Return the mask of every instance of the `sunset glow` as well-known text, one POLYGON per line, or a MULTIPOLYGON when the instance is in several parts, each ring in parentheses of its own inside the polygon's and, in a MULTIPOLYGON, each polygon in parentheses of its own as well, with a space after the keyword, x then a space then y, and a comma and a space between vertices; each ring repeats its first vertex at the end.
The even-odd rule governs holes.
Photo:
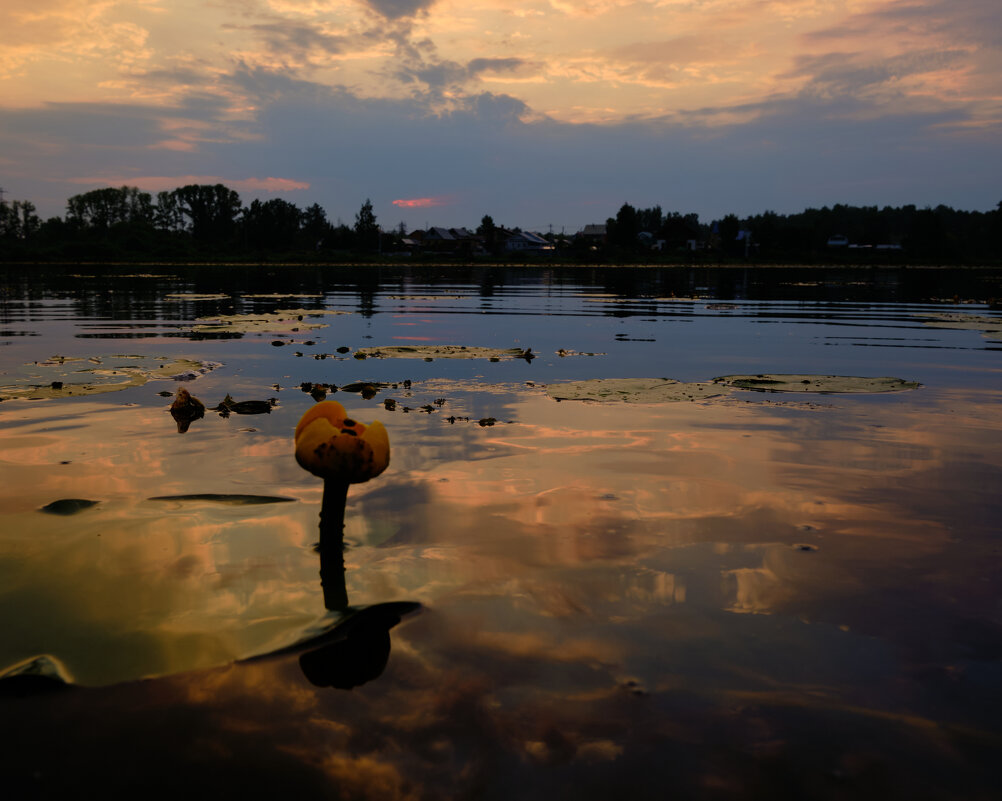
POLYGON ((812 204, 949 204, 974 209, 994 208, 1002 175, 999 22, 997 0, 656 0, 474 0, 261 1, 242 5, 158 1, 8 0, 0 11, 6 46, 0 58, 0 182, 11 196, 33 200, 44 213, 60 213, 68 194, 113 183, 159 188, 195 176, 212 176, 250 196, 281 190, 347 219, 370 196, 377 216, 447 206, 431 224, 468 227, 488 212, 507 225, 568 226, 603 220, 624 201, 712 215, 797 210, 812 204))
POLYGON ((442 198, 437 198, 425 197, 427 198, 397 199, 392 201, 392 205, 402 208, 426 208, 446 205, 447 201, 442 198))

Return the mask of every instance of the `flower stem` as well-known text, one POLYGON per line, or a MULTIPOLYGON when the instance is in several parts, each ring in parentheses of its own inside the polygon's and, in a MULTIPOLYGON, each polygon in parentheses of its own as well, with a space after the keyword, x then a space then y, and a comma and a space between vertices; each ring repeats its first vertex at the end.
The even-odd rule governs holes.
POLYGON ((348 482, 326 479, 324 483, 324 488, 319 527, 320 574, 325 606, 328 610, 340 611, 348 608, 348 601, 345 576, 344 551, 344 519, 348 487, 348 482))

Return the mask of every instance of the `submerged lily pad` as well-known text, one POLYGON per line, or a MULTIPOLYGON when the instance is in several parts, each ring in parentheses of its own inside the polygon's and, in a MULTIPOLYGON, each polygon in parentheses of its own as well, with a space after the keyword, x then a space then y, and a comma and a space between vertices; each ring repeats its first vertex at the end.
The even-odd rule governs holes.
POLYGON ((633 403, 659 403, 703 400, 720 396, 730 392, 729 387, 708 383, 689 383, 663 378, 629 378, 625 379, 594 379, 583 381, 552 384, 547 387, 547 394, 557 400, 623 401, 633 403))
POLYGON ((918 382, 908 381, 899 378, 793 374, 759 374, 755 375, 734 375, 718 377, 713 380, 715 384, 750 390, 778 392, 844 393, 871 393, 894 392, 915 389, 921 386, 918 382))
POLYGON ((55 356, 45 361, 30 363, 24 366, 24 375, 14 376, 15 383, 0 387, 0 399, 53 399, 97 394, 122 390, 143 385, 152 380, 191 380, 217 367, 219 363, 134 355, 114 355, 88 358, 55 356))
POLYGON ((501 349, 471 346, 439 345, 427 345, 423 346, 385 346, 362 348, 356 351, 356 358, 380 358, 423 359, 445 358, 452 359, 477 359, 524 358, 528 351, 518 348, 501 349))
POLYGON ((186 494, 149 497, 148 501, 193 502, 206 502, 237 506, 293 502, 297 499, 278 496, 253 495, 249 494, 224 494, 202 493, 200 494, 186 494))
POLYGON ((993 340, 1002 340, 1002 318, 989 316, 957 313, 936 314, 933 319, 924 321, 923 325, 939 328, 980 331, 983 337, 993 340))
POLYGON ((72 676, 63 664, 56 658, 47 654, 43 654, 16 664, 0 672, 0 697, 31 695, 67 688, 73 683, 72 676))
POLYGON ((41 508, 39 511, 51 514, 63 516, 68 516, 79 513, 100 503, 99 501, 84 499, 69 498, 54 501, 41 508))
POLYGON ((196 333, 283 333, 324 328, 328 325, 324 323, 305 322, 305 317, 318 317, 326 315, 336 315, 351 314, 347 311, 316 309, 290 309, 273 312, 226 315, 218 315, 199 318, 192 331, 196 333))

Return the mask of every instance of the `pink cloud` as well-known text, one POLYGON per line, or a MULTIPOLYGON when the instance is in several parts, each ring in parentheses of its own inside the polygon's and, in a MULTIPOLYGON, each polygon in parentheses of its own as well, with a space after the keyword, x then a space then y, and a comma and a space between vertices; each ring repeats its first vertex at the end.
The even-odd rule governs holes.
POLYGON ((401 208, 425 208, 446 205, 450 202, 448 198, 444 197, 425 197, 421 198, 399 199, 392 200, 392 204, 401 208))
POLYGON ((202 175, 183 175, 179 176, 97 176, 73 178, 69 179, 70 183, 90 185, 120 186, 125 185, 134 186, 145 191, 153 192, 172 189, 191 184, 215 184, 220 183, 235 189, 250 191, 285 192, 309 189, 311 184, 291 179, 271 177, 262 178, 228 179, 220 176, 202 175))

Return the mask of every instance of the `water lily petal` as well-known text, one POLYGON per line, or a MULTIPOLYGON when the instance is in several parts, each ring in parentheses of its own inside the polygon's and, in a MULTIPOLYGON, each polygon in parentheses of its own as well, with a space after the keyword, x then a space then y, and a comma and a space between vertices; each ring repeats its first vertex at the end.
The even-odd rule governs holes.
POLYGON ((336 401, 323 401, 314 405, 304 413, 296 427, 294 438, 298 440, 302 432, 309 424, 318 419, 327 419, 333 427, 340 428, 342 423, 348 416, 344 406, 336 401))

